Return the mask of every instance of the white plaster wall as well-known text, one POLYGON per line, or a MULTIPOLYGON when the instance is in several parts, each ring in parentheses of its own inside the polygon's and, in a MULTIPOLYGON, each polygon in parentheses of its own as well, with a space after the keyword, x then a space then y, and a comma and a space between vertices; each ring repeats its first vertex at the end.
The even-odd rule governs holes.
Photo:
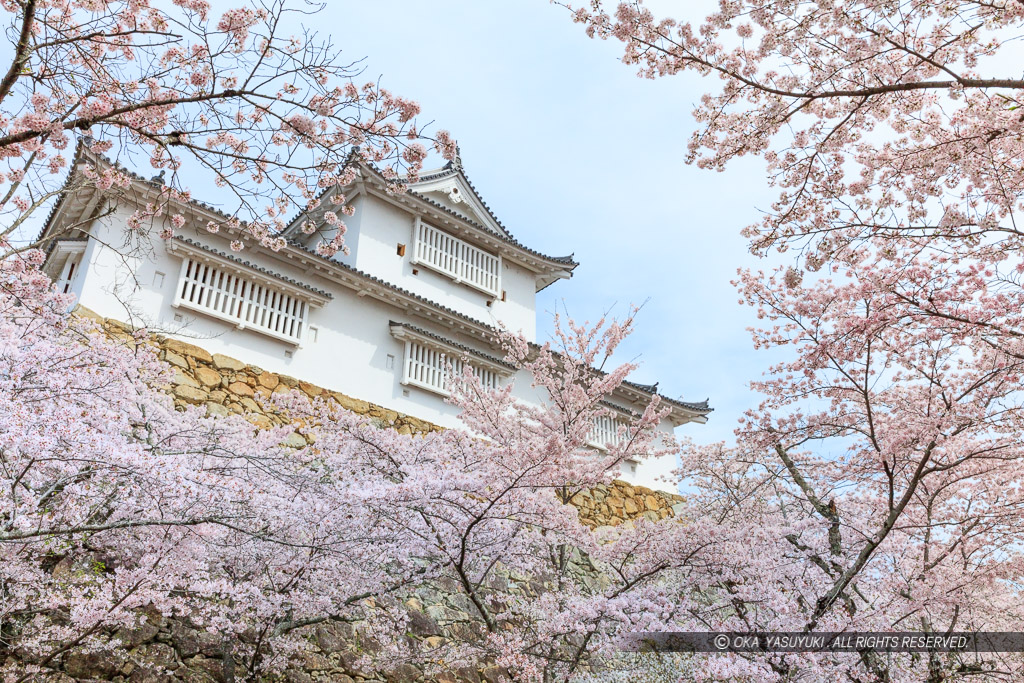
MULTIPOLYGON (((456 409, 435 393, 401 384, 404 343, 390 336, 389 320, 414 325, 493 356, 497 353, 430 321, 407 315, 403 310, 368 296, 360 298, 354 290, 303 272, 297 266, 274 262, 272 270, 331 293, 334 298, 323 307, 311 311, 308 324, 316 329, 315 339, 309 334, 300 349, 250 330, 240 331, 229 324, 197 312, 172 306, 182 259, 168 253, 164 242, 158 238, 129 250, 130 256, 123 256, 126 245, 122 226, 130 211, 125 209, 92 225, 92 236, 83 258, 84 269, 75 287, 80 290, 80 302, 97 313, 170 335, 198 345, 213 353, 221 353, 274 372, 282 373, 447 427, 460 426, 456 409)), ((377 258, 380 263, 374 273, 388 280, 410 268, 406 260, 386 251, 388 230, 368 232, 364 221, 359 236, 359 258, 377 258)), ((656 478, 670 472, 676 465, 663 459, 641 462, 635 474, 623 471, 623 479, 658 489, 670 488, 656 478)), ((449 290, 459 288, 446 278, 421 269, 420 292, 438 291, 437 297, 468 307, 469 300, 463 292, 442 297, 445 281, 449 290)), ((219 235, 185 229, 183 235, 225 252, 228 242, 219 235)), ((516 377, 516 396, 528 401, 539 400, 525 372, 516 377)), ((391 238, 398 237, 397 219, 383 222, 392 230, 391 238)), ((243 251, 238 256, 251 260, 256 255, 243 251)), ((526 306, 520 304, 519 318, 525 316, 526 306)), ((672 431, 666 420, 661 428, 672 431)), ((368 212, 363 221, 375 215, 368 212)))
MULTIPOLYGON (((666 455, 656 458, 648 458, 639 462, 635 473, 628 472, 625 466, 622 478, 630 483, 637 484, 658 490, 669 491, 673 493, 678 493, 678 477, 672 474, 679 467, 678 458, 674 455, 666 455)), ((662 419, 658 427, 660 431, 671 434, 675 431, 672 423, 666 419, 662 419)))
MULTIPOLYGON (((502 289, 506 291, 506 302, 495 301, 488 307, 489 295, 466 285, 454 283, 450 278, 423 265, 412 265, 415 242, 413 214, 375 196, 361 196, 355 208, 359 219, 359 228, 356 240, 354 265, 358 269, 478 320, 496 326, 502 325, 515 332, 521 332, 532 341, 536 333, 536 318, 534 310, 535 290, 535 276, 524 268, 512 263, 505 263, 502 272, 502 289), (397 247, 400 243, 406 245, 405 257, 397 255, 397 247)), ((443 230, 445 226, 430 222, 435 227, 443 230)))
POLYGON ((506 293, 506 301, 497 300, 493 302, 491 307, 494 317, 499 321, 511 332, 521 334, 531 341, 537 342, 536 333, 536 287, 534 274, 517 264, 503 259, 502 268, 502 287, 506 293))

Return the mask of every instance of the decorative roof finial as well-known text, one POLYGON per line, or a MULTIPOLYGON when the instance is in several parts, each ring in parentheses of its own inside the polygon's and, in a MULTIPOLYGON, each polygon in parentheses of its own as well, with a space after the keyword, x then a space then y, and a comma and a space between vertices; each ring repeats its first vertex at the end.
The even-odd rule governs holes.
POLYGON ((162 169, 157 176, 152 176, 151 181, 162 185, 165 184, 165 177, 166 169, 162 169))
POLYGON ((462 170, 461 147, 456 143, 456 152, 455 157, 453 161, 453 167, 458 170, 462 170))

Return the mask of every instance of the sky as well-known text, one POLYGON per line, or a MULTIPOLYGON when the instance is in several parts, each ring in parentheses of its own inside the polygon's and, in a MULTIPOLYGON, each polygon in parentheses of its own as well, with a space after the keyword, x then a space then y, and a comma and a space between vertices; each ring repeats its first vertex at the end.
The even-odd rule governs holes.
MULTIPOLYGON (((564 9, 542 0, 375 0, 371 2, 332 2, 315 20, 322 37, 329 35, 349 59, 365 58, 365 76, 422 105, 421 118, 452 132, 459 142, 465 171, 501 222, 524 244, 554 256, 573 253, 580 264, 571 280, 558 282, 538 295, 538 321, 541 342, 549 335, 555 310, 581 320, 597 321, 607 310, 622 317, 631 304, 644 304, 636 330, 617 358, 641 363, 632 379, 644 383, 659 382, 663 395, 697 401, 709 398, 714 411, 706 425, 686 425, 677 433, 701 443, 732 439, 737 417, 760 400, 748 387, 768 366, 769 356, 753 349, 747 328, 757 323, 753 310, 738 304, 738 294, 730 283, 739 267, 766 267, 748 254, 740 230, 757 219, 773 198, 760 160, 750 160, 718 174, 684 164, 687 141, 696 126, 690 113, 704 88, 717 85, 688 75, 653 81, 637 78, 634 68, 620 62, 620 44, 590 40, 564 9)), ((661 1, 651 6, 681 18, 699 19, 695 3, 661 1)))

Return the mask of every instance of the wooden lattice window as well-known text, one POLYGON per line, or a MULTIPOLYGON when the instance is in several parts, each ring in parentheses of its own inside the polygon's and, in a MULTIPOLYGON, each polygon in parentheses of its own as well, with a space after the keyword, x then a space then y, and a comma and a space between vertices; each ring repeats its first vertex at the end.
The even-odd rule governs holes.
POLYGON ((620 432, 620 428, 629 424, 624 418, 609 415, 602 415, 594 418, 594 423, 587 442, 592 446, 603 448, 620 445, 629 438, 628 430, 620 432))
POLYGON ((301 342, 306 328, 309 306, 307 302, 281 288, 255 280, 216 264, 185 257, 182 264, 174 305, 198 311, 232 323, 240 329, 251 329, 279 339, 297 344, 301 342))
POLYGON ((65 294, 71 292, 76 276, 78 276, 82 258, 82 252, 73 253, 68 257, 56 282, 55 286, 57 291, 65 294))
MULTIPOLYGON (((450 394, 447 381, 448 365, 450 363, 452 371, 458 374, 463 371, 464 362, 461 358, 432 347, 410 340, 406 342, 402 384, 417 386, 446 396, 450 394)), ((499 387, 500 377, 497 371, 471 364, 473 370, 485 388, 491 389, 499 387)))
POLYGON ((418 222, 416 232, 416 242, 413 262, 424 265, 449 276, 457 282, 463 283, 495 296, 500 295, 500 258, 447 233, 422 222, 418 222))

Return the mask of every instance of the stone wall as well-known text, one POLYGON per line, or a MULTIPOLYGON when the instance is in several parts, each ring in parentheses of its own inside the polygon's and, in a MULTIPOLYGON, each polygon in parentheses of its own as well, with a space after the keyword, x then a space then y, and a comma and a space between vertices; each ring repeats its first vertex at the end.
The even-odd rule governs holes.
MULTIPOLYGON (((232 412, 242 415, 258 427, 277 426, 288 422, 288 418, 263 401, 278 391, 299 390, 311 398, 320 397, 333 401, 358 414, 371 416, 380 426, 392 427, 404 434, 420 434, 443 429, 437 425, 285 375, 270 372, 231 357, 209 353, 200 346, 154 334, 152 340, 159 349, 160 358, 172 366, 174 375, 169 389, 177 405, 205 405, 210 414, 225 415, 232 412)), ((615 481, 575 495, 571 502, 579 511, 582 520, 592 527, 618 524, 641 517, 656 521, 673 516, 673 506, 683 501, 680 496, 631 485, 623 481, 615 481)), ((116 320, 103 318, 80 306, 76 312, 99 321, 108 333, 115 337, 131 339, 132 328, 116 320)), ((301 446, 304 442, 299 433, 293 433, 294 445, 301 446)))
POLYGON ((626 521, 642 517, 654 521, 673 517, 677 505, 684 501, 681 496, 653 490, 640 486, 635 486, 623 481, 617 480, 608 485, 601 484, 591 490, 578 493, 569 501, 578 509, 581 519, 592 527, 621 524, 626 521))

